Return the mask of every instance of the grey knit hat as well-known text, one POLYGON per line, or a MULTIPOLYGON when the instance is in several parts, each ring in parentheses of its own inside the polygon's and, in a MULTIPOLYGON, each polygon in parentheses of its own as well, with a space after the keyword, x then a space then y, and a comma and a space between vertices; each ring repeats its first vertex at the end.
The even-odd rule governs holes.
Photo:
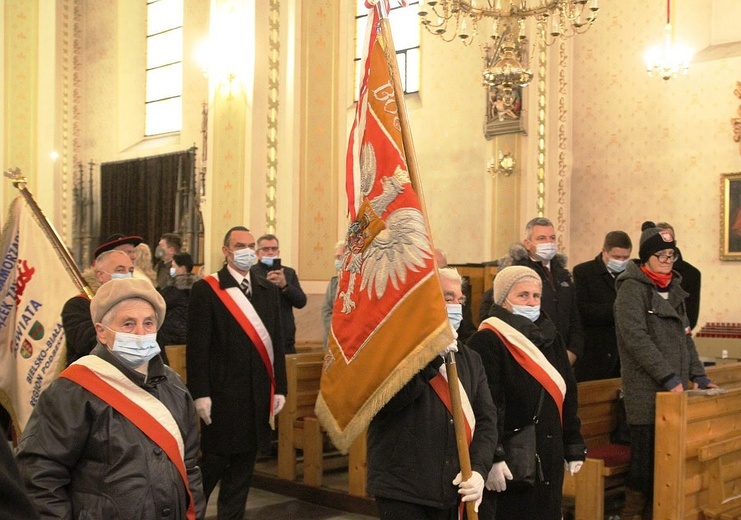
POLYGON ((519 282, 528 279, 533 279, 542 285, 542 281, 539 275, 531 268, 524 266, 509 266, 497 273, 493 282, 493 296, 495 304, 500 305, 504 302, 512 287, 519 282))
POLYGON ((660 251, 668 249, 676 249, 676 244, 674 239, 670 230, 667 230, 657 227, 655 223, 651 221, 645 221, 641 227, 642 233, 640 239, 639 254, 640 262, 644 264, 649 261, 650 256, 660 251))

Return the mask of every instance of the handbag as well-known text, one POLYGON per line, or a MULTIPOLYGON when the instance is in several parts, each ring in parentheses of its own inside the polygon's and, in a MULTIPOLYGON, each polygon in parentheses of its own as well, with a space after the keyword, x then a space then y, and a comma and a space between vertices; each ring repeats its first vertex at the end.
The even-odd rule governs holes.
POLYGON ((508 489, 523 489, 532 488, 536 483, 544 480, 540 459, 537 453, 536 444, 536 432, 535 425, 537 424, 544 396, 544 390, 542 386, 537 408, 533 417, 533 421, 523 427, 503 432, 503 439, 502 444, 505 451, 505 461, 513 477, 507 484, 508 489))

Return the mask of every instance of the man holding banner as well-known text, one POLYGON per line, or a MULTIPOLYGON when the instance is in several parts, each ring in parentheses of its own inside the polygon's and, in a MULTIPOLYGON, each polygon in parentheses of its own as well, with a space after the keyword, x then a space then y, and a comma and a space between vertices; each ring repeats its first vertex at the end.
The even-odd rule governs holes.
MULTIPOLYGON (((441 519, 449 520, 457 518, 460 494, 464 501, 473 501, 477 507, 482 497, 485 476, 492 464, 497 443, 496 413, 488 387, 485 371, 478 354, 458 342, 448 347, 410 380, 373 419, 368 429, 368 492, 375 497, 381 520, 441 519), (473 473, 469 480, 462 482, 457 454, 446 368, 442 358, 450 350, 457 351, 456 361, 466 422, 467 437, 473 473)), ((442 268, 440 272, 440 279, 445 297, 451 326, 456 330, 461 322, 463 297, 461 289, 461 278, 454 268, 442 268)))

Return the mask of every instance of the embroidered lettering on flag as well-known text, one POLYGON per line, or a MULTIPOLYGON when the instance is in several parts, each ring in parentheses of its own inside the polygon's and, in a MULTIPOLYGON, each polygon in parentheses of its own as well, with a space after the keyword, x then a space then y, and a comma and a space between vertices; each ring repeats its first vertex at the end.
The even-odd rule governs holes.
POLYGON ((373 416, 410 378, 453 340, 433 259, 433 250, 424 213, 408 172, 399 116, 404 107, 399 107, 379 33, 379 18, 376 9, 369 18, 364 57, 361 66, 363 76, 355 118, 348 145, 346 185, 351 223, 347 233, 348 248, 338 280, 338 292, 333 311, 332 325, 316 409, 317 415, 339 449, 346 451, 355 437, 363 431, 373 416))
POLYGON ((52 250, 50 244, 25 201, 20 196, 12 202, 0 243, 0 370, 0 401, 11 414, 17 433, 22 431, 41 393, 65 365, 66 357, 65 336, 61 321, 61 311, 66 300, 79 292, 56 253, 52 250))

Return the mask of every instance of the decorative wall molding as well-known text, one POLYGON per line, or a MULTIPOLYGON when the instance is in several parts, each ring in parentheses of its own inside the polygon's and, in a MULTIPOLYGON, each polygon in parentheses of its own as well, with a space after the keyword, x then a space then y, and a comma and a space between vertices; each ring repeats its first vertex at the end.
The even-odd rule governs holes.
MULTIPOLYGON (((740 117, 731 119, 731 123, 733 127, 733 138, 735 142, 739 143, 739 153, 741 153, 741 105, 739 105, 737 113, 740 117)), ((741 82, 736 82, 736 88, 733 93, 741 100, 741 82)))
POLYGON ((279 108, 280 74, 280 0, 270 0, 269 15, 268 70, 267 128, 266 206, 265 223, 265 229, 267 233, 275 233, 276 225, 276 203, 278 162, 278 130, 279 108))
POLYGON ((557 201, 557 220, 556 224, 559 250, 566 251, 566 238, 569 230, 568 223, 568 207, 569 199, 567 191, 568 179, 568 145, 567 90, 568 53, 565 40, 561 39, 558 48, 559 56, 558 79, 558 121, 557 128, 558 136, 557 201))

